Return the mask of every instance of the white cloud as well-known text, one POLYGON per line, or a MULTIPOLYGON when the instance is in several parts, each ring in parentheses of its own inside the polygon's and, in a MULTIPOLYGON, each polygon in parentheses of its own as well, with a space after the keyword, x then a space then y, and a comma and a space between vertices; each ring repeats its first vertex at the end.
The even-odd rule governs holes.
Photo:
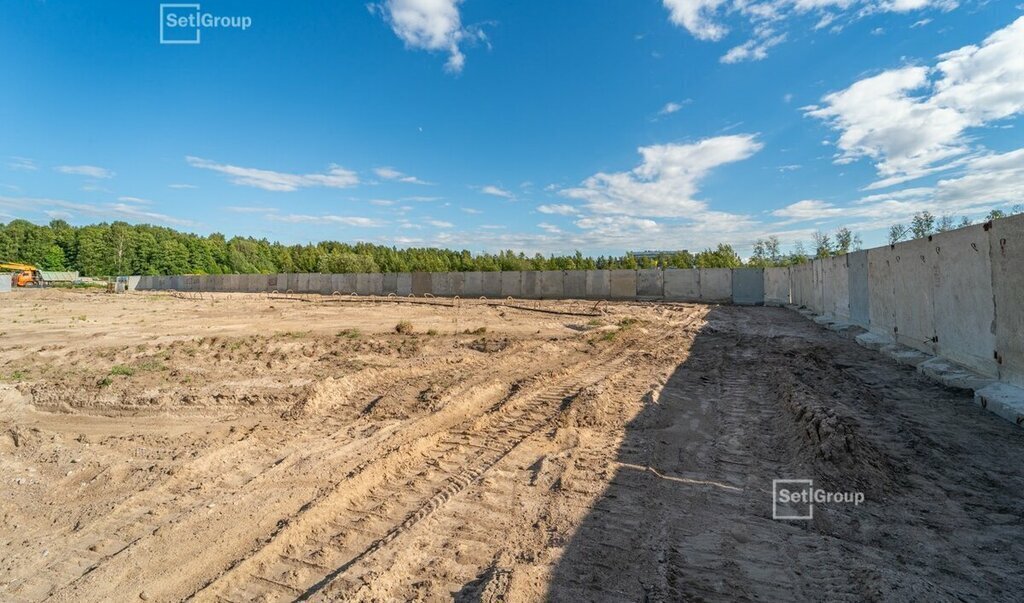
POLYGON ((549 214, 565 215, 565 216, 578 214, 580 212, 574 206, 566 204, 546 204, 538 206, 538 212, 549 214))
POLYGON ((473 215, 478 215, 483 213, 481 210, 473 208, 465 207, 460 208, 460 210, 465 213, 473 215))
POLYGON ((84 176, 97 179, 108 179, 115 176, 114 172, 105 168, 88 165, 79 165, 75 166, 58 166, 54 168, 56 171, 64 174, 84 176))
POLYGON ((751 30, 754 34, 749 41, 733 48, 720 60, 724 63, 764 59, 769 49, 785 40, 785 31, 776 35, 767 30, 784 28, 787 22, 813 14, 818 18, 815 31, 831 26, 833 32, 842 31, 843 25, 833 23, 840 19, 851 21, 886 12, 906 13, 913 11, 936 10, 948 11, 957 7, 958 0, 704 0, 662 0, 672 23, 685 29, 698 40, 721 41, 730 30, 723 21, 728 17, 742 28, 751 30))
POLYGON ((374 169, 374 173, 381 178, 387 180, 413 184, 427 185, 431 184, 420 179, 403 173, 390 167, 379 167, 374 169))
POLYGON ((560 234, 563 232, 562 229, 555 225, 545 222, 537 224, 538 228, 539 228, 551 234, 560 234))
POLYGON ((38 166, 33 159, 23 157, 11 156, 7 165, 8 169, 16 171, 34 171, 38 170, 38 166))
POLYGON ((802 200, 771 212, 771 215, 792 221, 817 220, 841 216, 843 212, 842 208, 837 208, 833 204, 818 200, 802 200))
POLYGON ((681 103, 679 102, 669 102, 665 104, 659 112, 659 115, 664 116, 670 115, 679 111, 685 106, 683 105, 689 102, 688 100, 681 103))
POLYGON ((270 207, 248 206, 228 206, 223 209, 231 212, 238 213, 267 213, 278 212, 277 208, 270 207))
POLYGON ((488 195, 500 197, 513 200, 514 196, 511 192, 494 185, 487 185, 479 188, 480 192, 488 195))
POLYGON ((476 39, 486 39, 483 33, 477 29, 463 27, 459 10, 462 0, 386 0, 382 3, 369 5, 372 11, 379 12, 389 24, 394 32, 405 44, 408 48, 447 52, 449 56, 445 67, 449 72, 460 73, 465 65, 465 57, 460 47, 462 43, 476 39))
POLYGON ((939 56, 935 67, 911 66, 891 70, 860 80, 844 90, 826 95, 821 106, 805 107, 807 115, 823 120, 839 133, 837 163, 847 163, 866 158, 875 163, 880 179, 868 188, 881 188, 961 165, 979 151, 965 131, 1024 112, 1024 16, 990 36, 979 46, 970 45, 939 56))
POLYGON ((707 212, 707 203, 694 199, 700 182, 713 168, 748 158, 762 148, 762 144, 756 140, 754 135, 745 134, 708 138, 692 144, 676 144, 656 145, 637 149, 644 159, 641 165, 629 172, 599 173, 586 179, 581 186, 562 190, 561 194, 567 197, 584 201, 587 209, 595 213, 661 217, 697 218, 707 212))
POLYGON ((347 188, 360 183, 357 174, 333 163, 325 173, 317 173, 302 175, 285 173, 262 169, 242 167, 218 163, 197 157, 187 155, 186 160, 193 167, 211 170, 228 175, 233 184, 255 187, 270 191, 290 192, 303 188, 320 186, 334 188, 347 188))
POLYGON ((370 218, 353 216, 321 215, 291 214, 281 215, 269 214, 265 217, 273 221, 288 223, 328 223, 346 226, 361 227, 382 227, 384 223, 370 218))
POLYGON ((13 198, 0 196, 0 206, 4 206, 25 212, 41 211, 46 214, 57 213, 64 219, 69 219, 75 215, 84 215, 104 220, 122 220, 140 223, 153 223, 177 226, 196 226, 195 222, 170 216, 159 212, 144 210, 137 205, 122 202, 97 204, 90 204, 73 202, 57 199, 26 197, 13 198))
POLYGON ((775 35, 770 31, 765 34, 759 34, 756 38, 749 40, 743 44, 732 48, 724 55, 720 58, 720 62, 728 64, 746 61, 759 61, 767 58, 767 51, 771 48, 785 41, 787 35, 784 33, 775 35))
POLYGON ((450 222, 440 220, 428 219, 425 223, 436 228, 448 229, 453 228, 454 224, 450 222))
POLYGON ((174 189, 197 189, 198 187, 194 185, 188 184, 177 183, 173 184, 169 184, 168 187, 174 189))
POLYGON ((146 205, 149 205, 153 203, 151 200, 146 199, 137 197, 129 196, 118 196, 118 201, 130 203, 134 203, 146 205))

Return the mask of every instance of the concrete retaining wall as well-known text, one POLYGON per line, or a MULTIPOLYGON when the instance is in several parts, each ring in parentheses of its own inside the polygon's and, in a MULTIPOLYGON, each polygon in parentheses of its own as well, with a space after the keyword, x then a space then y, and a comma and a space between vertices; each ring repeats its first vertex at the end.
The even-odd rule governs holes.
POLYGON ((363 295, 425 295, 499 298, 503 297, 617 299, 623 300, 654 299, 681 301, 794 304, 867 329, 876 336, 945 358, 981 374, 1024 387, 1024 216, 1017 216, 920 239, 783 268, 755 269, 684 269, 374 274, 179 275, 138 277, 137 290, 253 292, 356 293, 363 295))

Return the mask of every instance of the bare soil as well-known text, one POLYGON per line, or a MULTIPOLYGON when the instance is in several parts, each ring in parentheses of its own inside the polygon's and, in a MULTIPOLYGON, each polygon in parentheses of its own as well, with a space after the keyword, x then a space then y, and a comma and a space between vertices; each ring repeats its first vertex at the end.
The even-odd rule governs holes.
POLYGON ((426 300, 416 303, 233 294, 185 296, 20 290, 0 299, 5 311, 0 333, 0 599, 7 601, 118 601, 453 600, 464 601, 887 600, 1018 600, 1024 589, 1024 431, 972 405, 968 394, 942 388, 784 309, 636 303, 518 302, 526 307, 599 316, 545 313, 472 301, 426 300), (807 478, 823 489, 865 492, 864 504, 818 504, 810 521, 772 520, 772 479, 807 478))

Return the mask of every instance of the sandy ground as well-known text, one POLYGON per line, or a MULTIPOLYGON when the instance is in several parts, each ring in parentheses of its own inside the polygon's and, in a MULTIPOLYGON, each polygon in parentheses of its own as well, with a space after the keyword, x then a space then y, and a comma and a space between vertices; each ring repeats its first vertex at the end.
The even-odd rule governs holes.
POLYGON ((966 393, 946 390, 784 309, 673 305, 522 302, 534 308, 600 314, 594 317, 543 313, 466 301, 457 307, 222 294, 191 297, 156 294, 111 295, 70 291, 19 291, 2 299, 5 319, 0 331, 0 595, 3 601, 253 601, 317 600, 602 601, 746 600, 1018 600, 1024 589, 1024 431, 974 406, 966 393), (822 489, 865 492, 864 504, 818 504, 812 521, 772 520, 772 479, 811 478, 822 489), (395 333, 399 321, 411 322, 413 333, 395 333))

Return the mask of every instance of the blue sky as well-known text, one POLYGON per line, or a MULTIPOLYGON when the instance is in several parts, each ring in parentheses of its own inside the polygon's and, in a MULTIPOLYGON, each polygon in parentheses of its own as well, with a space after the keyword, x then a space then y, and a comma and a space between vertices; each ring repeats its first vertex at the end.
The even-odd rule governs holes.
POLYGON ((81 2, 20 0, 6 3, 0 40, 0 219, 149 222, 204 234, 249 235, 292 243, 328 239, 492 251, 615 253, 641 249, 699 249, 722 240, 746 252, 754 238, 775 234, 787 244, 810 243, 812 232, 848 225, 870 245, 884 243, 888 225, 923 210, 978 219, 992 208, 1024 203, 1024 150, 1019 129, 1024 100, 1024 6, 1011 1, 935 0, 403 0, 320 2, 201 2, 200 13, 251 18, 249 28, 203 28, 198 45, 160 45, 160 4, 146 0, 81 2))

